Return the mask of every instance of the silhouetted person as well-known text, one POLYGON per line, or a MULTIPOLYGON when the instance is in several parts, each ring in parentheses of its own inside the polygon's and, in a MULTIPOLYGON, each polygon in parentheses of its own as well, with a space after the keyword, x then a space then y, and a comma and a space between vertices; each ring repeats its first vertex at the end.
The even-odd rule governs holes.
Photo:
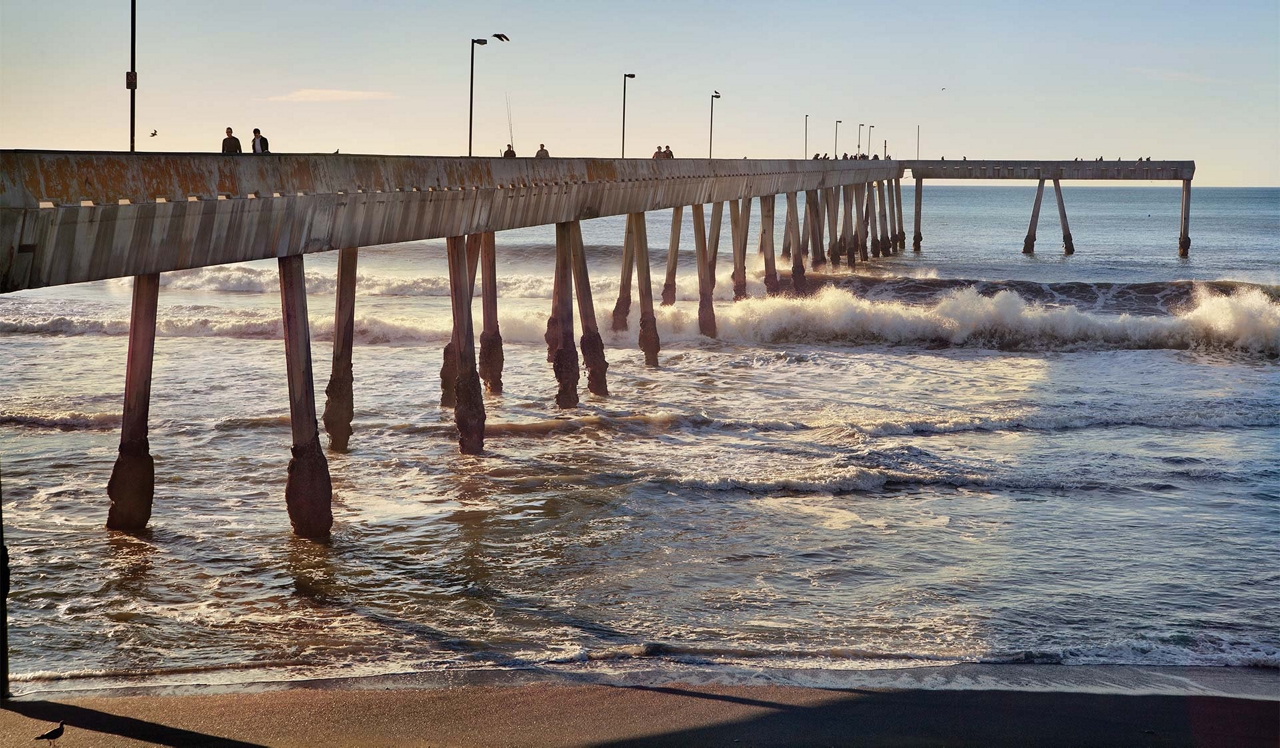
POLYGON ((664 149, 663 154, 663 158, 668 159, 674 159, 674 155, 671 150, 668 144, 664 149))
POLYGON ((241 145, 239 139, 233 136, 233 131, 231 127, 226 127, 226 136, 222 143, 222 154, 242 154, 241 145))
POLYGON ((506 149, 501 156, 504 158, 516 158, 516 153, 511 144, 507 144, 506 149))
POLYGON ((657 146, 653 155, 651 159, 662 159, 666 157, 663 151, 661 146, 657 146))
POLYGON ((876 154, 872 156, 872 160, 880 160, 880 158, 879 154, 876 154))
POLYGON ((252 152, 256 154, 263 154, 270 153, 268 139, 261 135, 259 128, 253 128, 253 134, 254 136, 251 142, 252 152))
POLYGON ((545 144, 540 144, 539 150, 535 153, 535 158, 550 158, 550 154, 546 148, 545 144))
POLYGON ((813 154, 812 160, 820 160, 821 156, 820 153, 815 152, 814 156, 813 154))

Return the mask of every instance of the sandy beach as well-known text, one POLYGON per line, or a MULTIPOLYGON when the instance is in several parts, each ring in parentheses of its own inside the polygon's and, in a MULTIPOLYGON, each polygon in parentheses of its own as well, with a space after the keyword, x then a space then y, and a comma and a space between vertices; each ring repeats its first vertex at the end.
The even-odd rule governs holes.
POLYGON ((0 714, 0 746, 30 746, 32 738, 62 719, 68 724, 59 746, 171 745, 176 746, 451 746, 712 745, 735 746, 827 745, 1068 746, 1275 746, 1280 744, 1280 708, 1274 671, 1204 669, 1187 677, 1178 672, 1195 669, 1057 668, 1046 677, 1043 668, 963 666, 956 668, 926 668, 889 676, 902 683, 921 678, 950 678, 951 688, 856 687, 832 689, 758 685, 736 686, 672 683, 659 686, 545 683, 409 689, 389 678, 318 682, 309 687, 242 693, 203 693, 184 688, 171 694, 149 688, 138 695, 42 694, 12 700, 0 714))

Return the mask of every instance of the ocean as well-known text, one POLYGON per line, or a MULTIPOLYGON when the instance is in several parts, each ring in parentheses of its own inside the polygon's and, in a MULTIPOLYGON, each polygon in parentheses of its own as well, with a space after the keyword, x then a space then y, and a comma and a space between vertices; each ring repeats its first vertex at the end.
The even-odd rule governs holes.
MULTIPOLYGON (((439 407, 441 353, 451 326, 442 240, 361 249, 357 298, 354 433, 349 454, 327 454, 334 483, 335 536, 329 545, 293 538, 283 503, 290 436, 276 264, 258 262, 163 275, 150 421, 157 485, 151 528, 135 535, 106 531, 107 486, 119 439, 131 282, 127 279, 0 295, 0 469, 13 579, 9 616, 13 692, 204 684, 227 685, 410 673, 443 680, 478 673, 640 681, 686 678, 826 685, 842 673, 960 663, 1280 667, 1280 189, 1194 188, 1189 259, 1177 258, 1179 190, 1153 187, 1066 187, 1076 254, 1064 257, 1052 197, 1044 205, 1035 256, 1021 254, 1034 191, 1031 186, 924 186, 923 249, 827 272, 825 288, 809 298, 764 298, 761 261, 750 249, 750 300, 733 303, 727 218, 719 248, 716 341, 699 335, 692 235, 686 210, 676 305, 657 309, 661 368, 647 369, 637 345, 639 303, 633 303, 629 332, 609 332, 625 222, 617 216, 582 223, 609 368, 609 398, 584 395, 580 408, 559 411, 543 338, 552 288, 554 226, 497 234, 505 393, 487 397, 487 453, 459 455, 451 411, 439 407)), ((336 253, 306 256, 318 407, 329 372, 336 253)), ((648 215, 655 288, 660 292, 671 212, 648 215)), ((910 240, 912 188, 903 184, 910 240)))

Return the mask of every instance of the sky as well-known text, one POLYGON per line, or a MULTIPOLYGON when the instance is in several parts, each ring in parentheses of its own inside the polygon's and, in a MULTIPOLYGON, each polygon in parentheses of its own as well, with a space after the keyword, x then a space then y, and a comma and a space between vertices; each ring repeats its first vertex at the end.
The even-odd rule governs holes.
MULTIPOLYGON (((856 152, 860 123, 874 126, 875 148, 899 158, 915 158, 918 125, 921 158, 1194 159, 1197 185, 1280 186, 1280 1, 1234 2, 953 2, 640 2, 545 0, 537 3, 308 0, 138 0, 138 150, 217 152, 227 125, 246 143, 259 126, 277 152, 466 155, 470 39, 503 32, 512 39, 476 48, 474 153, 496 156, 511 139, 520 155, 530 155, 544 142, 553 156, 619 156, 623 73, 636 73, 627 85, 627 156, 648 158, 656 145, 670 145, 677 157, 706 157, 712 91, 723 94, 715 103, 714 156, 725 158, 799 158, 817 152, 856 152)), ((128 150, 129 1, 123 0, 0 0, 0 149, 128 150)))

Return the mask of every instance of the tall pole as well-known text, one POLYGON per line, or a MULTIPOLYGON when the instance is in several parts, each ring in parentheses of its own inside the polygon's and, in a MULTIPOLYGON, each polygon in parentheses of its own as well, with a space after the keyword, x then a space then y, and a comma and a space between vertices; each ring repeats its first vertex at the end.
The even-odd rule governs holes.
POLYGON ((868 158, 873 150, 871 132, 874 128, 874 125, 868 125, 868 158))
POLYGON ((808 124, 809 116, 807 113, 805 116, 804 139, 804 147, 803 156, 805 159, 809 159, 807 142, 808 140, 808 124))
POLYGON ((470 82, 469 105, 468 144, 468 157, 472 157, 473 127, 474 97, 474 71, 475 49, 478 44, 483 45, 487 43, 487 40, 479 39, 472 39, 470 47, 470 82))
POLYGON ((858 127, 859 127, 858 135, 857 154, 855 154, 861 156, 861 141, 862 129, 864 125, 863 123, 859 123, 858 127))
MULTIPOLYGON (((130 153, 135 152, 136 116, 136 90, 137 86, 136 69, 136 0, 131 0, 131 50, 130 71, 127 77, 126 85, 130 92, 130 153)), ((7 670, 5 684, 7 685, 7 670)))
POLYGON ((833 158, 838 158, 838 128, 842 121, 837 119, 835 122, 835 135, 833 145, 833 158))
POLYGON ((633 73, 624 73, 623 78, 622 116, 622 128, 621 157, 625 159, 625 137, 626 115, 626 101, 627 79, 636 77, 633 73))
POLYGON ((882 158, 886 160, 887 160, 887 139, 883 141, 883 151, 882 158))
POLYGON ((708 158, 712 159, 713 145, 714 119, 714 104, 715 100, 721 97, 718 91, 714 91, 711 97, 709 136, 709 151, 708 158))
POLYGON ((917 127, 917 146, 916 157, 918 161, 920 157, 920 124, 917 127))

